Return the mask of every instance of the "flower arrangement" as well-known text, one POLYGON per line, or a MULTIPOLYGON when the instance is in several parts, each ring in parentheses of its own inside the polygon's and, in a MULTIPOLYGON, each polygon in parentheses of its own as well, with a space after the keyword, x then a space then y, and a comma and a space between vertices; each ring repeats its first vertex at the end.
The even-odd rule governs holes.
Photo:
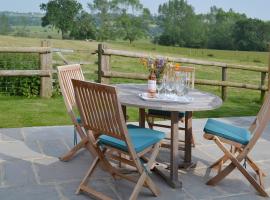
POLYGON ((150 73, 154 72, 157 78, 157 79, 161 78, 161 76, 163 73, 168 63, 169 63, 167 59, 161 58, 156 58, 151 57, 147 58, 140 58, 140 62, 147 68, 150 73))

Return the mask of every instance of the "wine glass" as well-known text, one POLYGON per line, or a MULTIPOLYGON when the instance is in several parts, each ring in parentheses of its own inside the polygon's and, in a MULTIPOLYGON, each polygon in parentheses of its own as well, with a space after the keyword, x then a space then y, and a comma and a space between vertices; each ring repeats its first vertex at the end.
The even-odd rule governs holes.
POLYGON ((169 94, 168 95, 169 98, 172 98, 173 96, 173 92, 175 89, 175 74, 172 72, 171 72, 168 77, 167 85, 167 89, 169 94))
POLYGON ((162 81, 158 80, 160 81, 157 81, 157 85, 156 85, 158 96, 159 97, 161 97, 161 91, 162 91, 164 87, 164 83, 162 79, 162 81))

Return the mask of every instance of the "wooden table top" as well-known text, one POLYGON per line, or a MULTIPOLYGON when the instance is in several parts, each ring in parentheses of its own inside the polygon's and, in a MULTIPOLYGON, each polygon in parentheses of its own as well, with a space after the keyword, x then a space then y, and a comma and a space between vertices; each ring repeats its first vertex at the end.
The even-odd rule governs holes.
POLYGON ((119 99, 122 105, 141 108, 150 109, 169 111, 177 111, 181 112, 188 111, 201 111, 212 110, 217 108, 221 106, 223 102, 222 102, 221 98, 213 94, 207 92, 203 92, 196 89, 190 89, 187 95, 193 99, 192 103, 185 104, 170 102, 156 102, 144 100, 138 95, 142 93, 147 92, 147 84, 117 84, 119 99))

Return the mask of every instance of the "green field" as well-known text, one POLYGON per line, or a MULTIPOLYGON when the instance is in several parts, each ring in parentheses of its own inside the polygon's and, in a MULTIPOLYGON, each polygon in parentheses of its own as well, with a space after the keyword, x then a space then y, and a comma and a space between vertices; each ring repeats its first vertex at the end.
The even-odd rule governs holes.
MULTIPOLYGON (((20 97, 9 97, 0 95, 0 127, 20 127, 33 126, 56 125, 61 125, 70 124, 70 121, 66 113, 63 101, 61 97, 55 97, 49 100, 37 98, 33 98, 29 99, 20 97)), ((128 42, 120 41, 111 41, 106 43, 110 48, 134 51, 141 52, 145 52, 151 55, 157 54, 162 55, 178 57, 184 57, 223 62, 266 67, 268 60, 268 53, 264 52, 247 52, 194 49, 175 47, 168 47, 151 44, 150 41, 142 40, 130 45, 128 42)), ((224 103, 222 107, 214 111, 204 112, 199 112, 195 113, 195 117, 213 117, 236 116, 246 116, 255 115, 260 106, 260 92, 243 89, 228 88, 228 100, 224 103)), ((54 48, 60 48, 80 50, 88 50, 84 52, 76 52, 72 54, 64 54, 69 61, 86 61, 92 63, 83 67, 84 71, 88 71, 93 72, 97 70, 97 56, 89 54, 97 48, 97 42, 93 42, 51 39, 51 43, 54 48)), ((118 71, 147 73, 146 69, 140 64, 138 59, 133 59, 116 57, 112 57, 111 63, 113 70, 118 71)), ((237 70, 228 70, 228 80, 239 82, 256 84, 260 84, 260 73, 237 70)), ((0 46, 39 46, 41 39, 35 38, 24 38, 8 36, 0 36, 0 46)), ((221 80, 220 68, 196 66, 196 78, 221 80)), ((195 86, 202 90, 211 92, 220 95, 220 87, 199 86, 195 86)), ((129 115, 131 121, 137 120, 137 109, 129 109, 129 115)), ((135 82, 131 80, 113 79, 112 83, 127 82, 135 82)), ((96 80, 97 76, 88 74, 86 79, 96 80)), ((62 64, 58 57, 54 54, 54 60, 58 62, 56 65, 62 64)))

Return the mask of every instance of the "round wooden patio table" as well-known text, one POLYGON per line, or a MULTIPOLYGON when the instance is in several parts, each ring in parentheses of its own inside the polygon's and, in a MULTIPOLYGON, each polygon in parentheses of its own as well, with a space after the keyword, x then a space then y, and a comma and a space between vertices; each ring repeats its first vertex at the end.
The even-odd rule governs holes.
POLYGON ((203 111, 216 109, 222 105, 222 101, 220 97, 209 93, 200 91, 195 89, 189 90, 188 96, 194 98, 190 103, 186 104, 167 102, 146 101, 140 98, 139 94, 143 93, 147 91, 147 85, 139 84, 119 84, 115 86, 119 89, 118 90, 120 102, 123 108, 123 113, 124 111, 126 117, 126 108, 127 106, 139 108, 139 124, 141 127, 145 127, 145 109, 151 109, 167 111, 171 111, 171 133, 170 156, 170 173, 169 177, 167 176, 161 171, 156 168, 154 170, 165 179, 168 184, 172 187, 176 188, 182 185, 178 178, 178 170, 180 163, 179 161, 180 157, 178 151, 178 124, 179 120, 178 113, 181 112, 185 112, 185 146, 184 163, 180 166, 188 167, 192 165, 192 113, 195 111, 203 111))

